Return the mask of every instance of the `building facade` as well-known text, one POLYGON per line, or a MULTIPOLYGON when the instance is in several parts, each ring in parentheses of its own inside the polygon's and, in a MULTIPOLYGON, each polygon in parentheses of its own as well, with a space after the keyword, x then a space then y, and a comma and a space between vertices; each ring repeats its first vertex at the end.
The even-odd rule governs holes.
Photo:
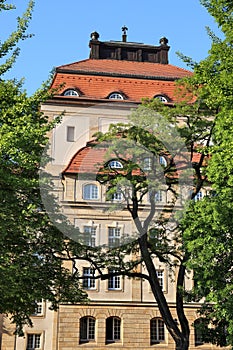
MULTIPOLYGON (((53 99, 42 105, 42 111, 52 119, 63 114, 62 121, 53 131, 51 135, 50 155, 52 159, 48 169, 52 174, 57 197, 62 208, 62 213, 88 240, 88 245, 93 246, 106 245, 110 247, 119 243, 122 236, 130 235, 136 231, 135 226, 128 211, 119 207, 115 210, 107 210, 113 203, 119 204, 122 198, 120 193, 115 193, 110 201, 106 196, 106 190, 96 179, 100 163, 104 160, 109 162, 111 168, 120 169, 122 165, 115 157, 105 159, 106 150, 93 147, 94 134, 99 131, 106 132, 110 124, 119 123, 127 123, 129 114, 140 104, 143 98, 157 98, 169 106, 177 102, 176 81, 191 74, 191 72, 169 64, 168 59, 169 46, 166 38, 161 38, 158 46, 127 42, 127 28, 123 28, 122 41, 101 42, 97 31, 91 34, 89 59, 57 67, 51 87, 56 91, 53 99), (84 177, 86 173, 91 174, 90 178, 84 177)), ((88 293, 91 302, 83 305, 61 305, 57 312, 50 311, 46 301, 38 301, 38 309, 32 317, 34 328, 25 328, 25 336, 21 338, 15 337, 7 330, 3 333, 2 350, 74 350, 79 348, 90 349, 151 349, 170 350, 175 349, 174 341, 167 331, 147 281, 137 278, 131 279, 117 275, 103 281, 93 278, 95 272, 88 262, 76 262, 83 277, 82 286, 88 293)), ((174 296, 176 273, 171 277, 168 269, 158 259, 155 263, 160 284, 165 294, 174 318, 177 319, 174 296)), ((200 335, 191 327, 190 349, 216 349, 214 345, 203 343, 200 335)), ((191 325, 197 319, 198 304, 190 303, 186 305, 186 313, 191 325)), ((156 194, 157 210, 173 200, 162 190, 156 194)), ((162 167, 166 162, 166 157, 160 156, 157 161, 162 167)), ((187 277, 186 288, 192 287, 192 279, 187 277)), ((79 239, 79 235, 72 238, 79 239)))

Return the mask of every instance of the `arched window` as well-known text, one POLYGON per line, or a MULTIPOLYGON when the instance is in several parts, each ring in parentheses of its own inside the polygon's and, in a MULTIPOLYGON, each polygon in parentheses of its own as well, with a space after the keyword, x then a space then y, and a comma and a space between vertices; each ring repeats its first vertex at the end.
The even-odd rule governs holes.
POLYGON ((110 168, 117 169, 122 169, 123 167, 122 163, 120 161, 116 160, 111 160, 108 164, 110 168))
POLYGON ((168 101, 167 97, 166 97, 163 95, 156 95, 153 97, 159 100, 164 103, 167 103, 168 101))
POLYGON ((150 322, 150 338, 151 344, 153 344, 160 343, 165 341, 165 330, 164 321, 160 318, 152 318, 150 322))
POLYGON ((66 90, 63 94, 65 96, 79 96, 79 93, 74 89, 70 89, 66 90))
POLYGON ((80 341, 81 343, 85 342, 94 341, 95 339, 95 318, 93 317, 88 316, 86 317, 82 317, 80 320, 80 341))
POLYGON ((167 161, 165 157, 163 156, 159 156, 159 162, 162 166, 166 167, 167 165, 167 161))
POLYGON ((200 319, 198 319, 194 321, 194 332, 195 342, 195 346, 202 345, 204 342, 203 338, 204 332, 204 331, 202 327, 202 323, 200 319))
POLYGON ((110 99, 114 99, 123 100, 124 99, 123 95, 117 92, 115 92, 111 93, 108 97, 110 99))
POLYGON ((110 317, 106 319, 106 342, 109 343, 113 342, 118 341, 121 339, 121 319, 117 317, 110 317))
POLYGON ((84 184, 83 191, 83 199, 87 200, 91 200, 98 199, 98 189, 97 185, 93 184, 86 184, 85 186, 84 184))

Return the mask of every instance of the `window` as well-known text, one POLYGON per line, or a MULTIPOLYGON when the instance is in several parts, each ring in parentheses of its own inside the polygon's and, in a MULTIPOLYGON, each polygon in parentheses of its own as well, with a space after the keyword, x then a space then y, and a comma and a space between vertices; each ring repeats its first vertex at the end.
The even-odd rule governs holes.
POLYGON ((92 247, 95 247, 96 245, 96 226, 84 226, 84 239, 86 244, 92 247))
POLYGON ((203 198, 203 194, 200 190, 195 196, 193 199, 195 201, 199 201, 203 198))
POLYGON ((115 169, 122 169, 123 167, 122 163, 116 160, 113 160, 109 162, 109 167, 115 169))
POLYGON ((43 300, 41 299, 36 301, 35 300, 36 307, 35 305, 35 310, 33 315, 36 316, 44 315, 43 314, 44 310, 43 309, 43 300))
POLYGON ((92 184, 88 184, 84 186, 83 191, 83 198, 89 200, 98 199, 98 187, 96 185, 92 184))
POLYGON ((160 156, 159 157, 159 163, 165 167, 167 166, 167 162, 165 158, 166 157, 160 156))
POLYGON ((107 343, 112 342, 119 341, 121 336, 121 322, 120 318, 116 317, 110 317, 106 319, 106 341, 107 343))
POLYGON ((79 96, 78 92, 76 90, 72 89, 69 89, 64 92, 64 96, 79 96))
POLYGON ((94 341, 95 339, 95 318, 91 317, 87 316, 89 317, 82 317, 80 320, 80 340, 81 344, 83 342, 94 341))
POLYGON ((108 227, 108 244, 109 248, 111 248, 119 246, 120 242, 120 228, 118 227, 108 227))
POLYGON ((115 201, 121 201, 123 197, 123 195, 121 191, 122 190, 117 190, 112 196, 112 200, 115 201))
POLYGON ((151 157, 147 157, 143 159, 143 170, 148 171, 146 170, 151 170, 152 168, 152 159, 151 157))
POLYGON ((191 190, 190 193, 190 199, 191 197, 194 201, 200 201, 203 197, 203 193, 204 192, 200 191, 197 193, 196 194, 193 198, 192 197, 194 192, 191 190))
POLYGON ((93 277, 95 273, 95 270, 93 268, 85 267, 83 269, 83 288, 88 289, 95 289, 95 279, 93 277))
POLYGON ((156 192, 155 195, 155 201, 158 202, 162 202, 163 200, 162 190, 160 190, 156 192))
POLYGON ((67 141, 70 142, 74 142, 75 136, 75 127, 73 126, 67 126, 67 141))
POLYGON ((110 99, 114 99, 123 100, 124 99, 122 95, 123 94, 121 94, 117 92, 113 92, 115 93, 111 93, 108 98, 110 99))
POLYGON ((159 100, 164 103, 167 103, 168 101, 168 100, 165 96, 161 95, 157 95, 153 97, 159 100))
POLYGON ((152 318, 150 322, 150 338, 151 344, 154 344, 158 343, 166 341, 165 340, 165 335, 164 322, 162 319, 158 318, 152 318))
POLYGON ((41 349, 41 334, 28 334, 27 337, 27 346, 26 350, 30 350, 41 349))
POLYGON ((194 321, 194 332, 195 342, 195 346, 202 345, 204 342, 203 337, 204 333, 204 329, 203 331, 201 324, 201 321, 202 320, 198 319, 194 321))
MULTIPOLYGON (((120 276, 111 276, 108 280, 108 290, 117 290, 121 289, 120 280, 120 276)), ((114 270, 109 270, 109 273, 113 273, 116 271, 114 270)))
POLYGON ((157 270, 156 273, 157 273, 157 277, 159 282, 159 284, 163 291, 164 287, 164 271, 162 270, 157 270))

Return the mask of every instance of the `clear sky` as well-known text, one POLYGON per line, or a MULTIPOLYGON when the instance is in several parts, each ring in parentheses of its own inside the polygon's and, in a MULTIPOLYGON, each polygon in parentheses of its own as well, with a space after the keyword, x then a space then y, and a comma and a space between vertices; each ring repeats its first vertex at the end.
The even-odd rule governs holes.
MULTIPOLYGON (((128 28, 128 41, 137 42, 154 45, 159 45, 159 39, 164 36, 168 38, 170 47, 169 56, 169 63, 180 67, 187 68, 175 53, 179 51, 198 62, 207 56, 211 42, 204 27, 209 26, 215 33, 219 34, 214 20, 198 0, 119 0, 115 1, 105 0, 90 0, 86 1, 76 0, 36 0, 33 16, 28 32, 33 33, 34 37, 25 41, 20 45, 21 53, 13 69, 4 77, 9 78, 14 77, 18 79, 25 78, 24 87, 30 95, 46 80, 54 67, 88 58, 89 54, 89 49, 88 45, 91 31, 99 31, 101 41, 121 40, 121 27, 125 24, 128 28)), ((1 29, 1 41, 16 28, 16 17, 25 11, 28 0, 8 0, 18 8, 13 11, 4 11, 0 13, 1 29)))

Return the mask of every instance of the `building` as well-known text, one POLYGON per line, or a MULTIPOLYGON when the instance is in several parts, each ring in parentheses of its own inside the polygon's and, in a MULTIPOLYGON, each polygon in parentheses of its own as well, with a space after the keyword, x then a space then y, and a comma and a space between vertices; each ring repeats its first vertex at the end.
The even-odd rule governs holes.
MULTIPOLYGON (((51 154, 52 160, 49 169, 53 175, 57 195, 62 206, 63 214, 89 238, 89 245, 118 244, 120 235, 135 232, 134 224, 128 212, 119 210, 106 212, 109 202, 106 198, 106 191, 96 180, 97 171, 93 165, 103 161, 106 151, 91 147, 94 134, 99 131, 106 132, 110 124, 127 122, 127 117, 141 102, 142 97, 157 98, 168 105, 172 105, 177 100, 175 81, 192 73, 168 63, 169 46, 166 38, 161 38, 158 46, 147 45, 140 43, 127 42, 127 28, 123 27, 122 41, 101 42, 97 32, 92 33, 90 43, 90 58, 58 67, 56 70, 51 88, 58 89, 54 97, 42 105, 42 111, 52 119, 64 112, 62 123, 51 134, 51 154), (94 174, 93 179, 77 178, 82 174, 94 174)), ((171 350, 175 348, 173 339, 167 332, 148 283, 140 279, 131 279, 115 276, 105 281, 93 280, 93 269, 86 261, 78 265, 83 275, 83 286, 88 292, 91 302, 85 305, 61 305, 58 312, 50 311, 45 301, 38 302, 38 309, 33 317, 34 328, 25 328, 25 338, 15 338, 4 333, 2 350, 31 350, 35 349, 52 350, 73 350, 78 348, 93 349, 141 349, 146 350, 154 348, 171 350)), ((175 309, 174 284, 169 277, 169 271, 158 261, 157 272, 161 286, 166 296, 175 319, 177 318, 175 309)), ((212 344, 203 344, 201 339, 191 326, 190 349, 216 349, 212 344)), ((197 303, 186 304, 186 313, 192 325, 197 317, 197 303)), ((158 208, 170 200, 162 190, 157 195, 158 208)), ((122 165, 117 159, 109 159, 112 168, 120 169, 122 165)), ((122 197, 117 192, 112 199, 118 203, 122 197)), ((162 166, 166 161, 166 157, 161 157, 157 160, 162 166)), ((187 285, 192 283, 191 279, 186 280, 187 285)))

